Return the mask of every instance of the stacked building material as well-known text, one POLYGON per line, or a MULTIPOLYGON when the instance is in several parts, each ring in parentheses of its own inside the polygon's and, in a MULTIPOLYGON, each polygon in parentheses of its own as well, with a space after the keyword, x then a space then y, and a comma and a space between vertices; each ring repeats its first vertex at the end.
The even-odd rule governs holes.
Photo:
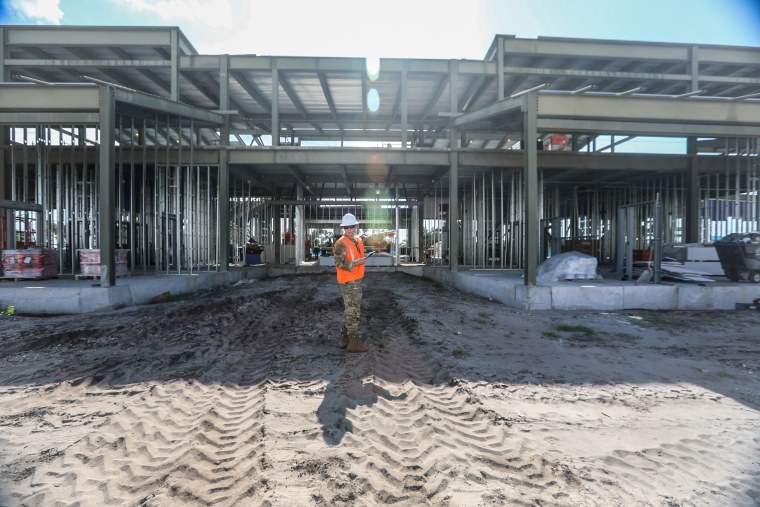
POLYGON ((17 279, 31 279, 48 278, 57 276, 58 272, 58 253, 56 250, 41 248, 28 248, 26 249, 11 249, 3 250, 2 255, 3 277, 17 279))
MULTIPOLYGON (((80 275, 90 277, 100 277, 100 249, 79 249, 80 275)), ((115 249, 115 264, 116 276, 127 276, 129 272, 127 263, 128 259, 129 249, 115 249)))

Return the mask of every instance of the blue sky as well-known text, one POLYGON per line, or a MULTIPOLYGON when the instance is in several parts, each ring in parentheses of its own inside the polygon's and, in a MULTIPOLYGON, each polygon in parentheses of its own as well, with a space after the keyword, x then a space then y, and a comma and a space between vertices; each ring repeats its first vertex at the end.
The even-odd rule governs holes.
POLYGON ((528 38, 539 36, 760 46, 760 0, 546 0, 534 1, 502 0, 385 0, 381 1, 345 0, 174 0, 0 0, 0 24, 126 25, 179 26, 199 52, 206 54, 235 54, 431 58, 482 58, 496 33, 528 38))

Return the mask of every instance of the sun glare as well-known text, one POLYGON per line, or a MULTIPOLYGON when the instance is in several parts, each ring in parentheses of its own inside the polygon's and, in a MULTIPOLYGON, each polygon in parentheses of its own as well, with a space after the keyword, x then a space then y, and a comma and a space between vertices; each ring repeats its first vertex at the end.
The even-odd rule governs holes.
POLYGON ((378 91, 374 88, 369 88, 367 95, 367 106, 370 112, 374 112, 378 111, 380 104, 380 100, 378 91))
POLYGON ((379 58, 375 57, 365 57, 366 65, 366 69, 367 75, 370 81, 374 81, 378 79, 380 71, 380 62, 379 58))

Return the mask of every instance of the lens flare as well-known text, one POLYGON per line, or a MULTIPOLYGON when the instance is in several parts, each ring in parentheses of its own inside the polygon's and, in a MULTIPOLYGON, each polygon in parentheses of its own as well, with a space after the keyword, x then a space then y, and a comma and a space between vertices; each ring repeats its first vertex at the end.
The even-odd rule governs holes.
POLYGON ((380 69, 380 62, 379 58, 375 57, 368 57, 365 59, 366 65, 366 69, 367 75, 370 81, 375 81, 379 77, 380 69))
POLYGON ((379 108, 380 104, 380 100, 378 91, 374 88, 370 88, 367 94, 367 106, 370 112, 376 112, 379 108))

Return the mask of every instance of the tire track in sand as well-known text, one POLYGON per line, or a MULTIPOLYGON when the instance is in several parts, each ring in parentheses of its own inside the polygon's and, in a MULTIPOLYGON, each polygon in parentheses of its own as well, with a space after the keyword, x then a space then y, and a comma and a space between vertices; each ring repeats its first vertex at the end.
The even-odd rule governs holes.
MULTIPOLYGON (((478 407, 477 402, 458 390, 455 383, 445 383, 445 373, 426 350, 428 344, 417 336, 415 318, 405 312, 403 301, 392 292, 373 289, 370 279, 364 293, 369 314, 365 334, 371 349, 365 359, 348 356, 342 376, 334 383, 334 397, 345 397, 346 420, 334 423, 345 431, 340 447, 346 450, 341 472, 328 471, 325 476, 339 480, 347 474, 354 487, 351 499, 359 505, 388 504, 413 505, 472 505, 489 504, 528 505, 560 501, 564 497, 563 488, 572 487, 577 481, 567 468, 557 463, 550 463, 528 449, 516 447, 518 440, 511 437, 503 426, 496 425, 486 412, 478 407)), ((325 505, 347 500, 345 493, 322 499, 325 505)))
MULTIPOLYGON (((233 305, 226 299, 219 304, 207 304, 208 320, 215 322, 216 334, 205 338, 216 343, 177 353, 169 352, 169 360, 195 365, 197 379, 178 379, 158 384, 133 384, 133 389, 143 389, 143 395, 131 398, 118 415, 99 429, 97 435, 88 435, 67 448, 43 467, 38 467, 19 489, 25 493, 12 495, 24 505, 49 505, 62 498, 74 499, 82 505, 246 505, 266 488, 259 474, 266 459, 263 442, 265 435, 261 414, 265 411, 264 393, 273 360, 280 346, 273 334, 247 331, 255 324, 260 330, 275 327, 274 318, 285 309, 273 307, 276 303, 257 301, 244 301, 233 305)), ((128 381, 130 365, 125 365, 101 380, 97 386, 91 386, 93 396, 105 389, 109 383, 128 381)), ((171 349, 173 340, 181 341, 190 330, 179 325, 174 337, 162 335, 162 344, 171 349)), ((167 364, 160 356, 154 362, 157 369, 167 364)), ((150 376, 143 366, 142 376, 150 376)))

